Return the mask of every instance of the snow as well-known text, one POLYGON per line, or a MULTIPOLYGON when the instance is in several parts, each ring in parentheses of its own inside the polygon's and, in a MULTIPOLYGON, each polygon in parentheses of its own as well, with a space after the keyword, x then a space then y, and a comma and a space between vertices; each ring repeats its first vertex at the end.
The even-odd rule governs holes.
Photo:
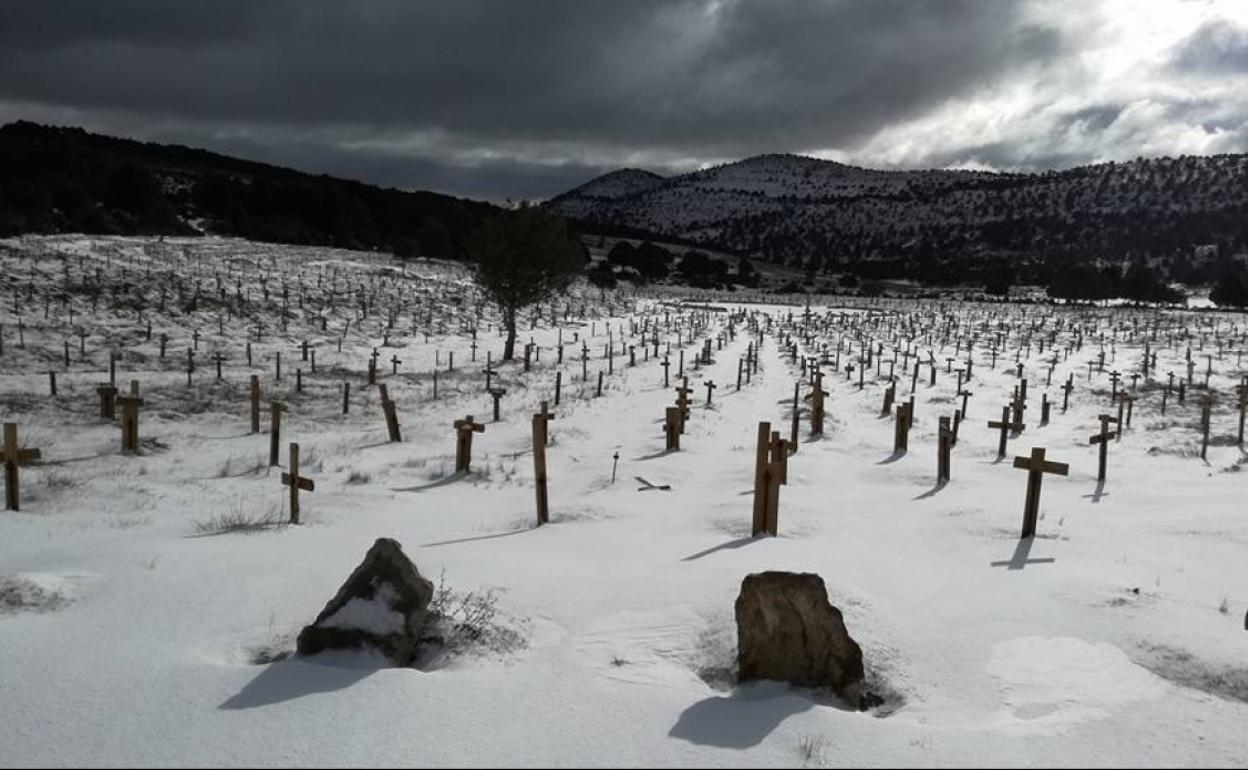
POLYGON ((354 596, 335 612, 321 621, 319 625, 328 628, 356 629, 380 636, 384 636, 402 632, 405 624, 403 613, 392 609, 397 598, 391 586, 384 584, 377 588, 371 600, 354 596))
MULTIPOLYGON (((1211 353, 1218 400, 1208 461, 1200 461, 1194 396, 1160 416, 1157 389, 1141 390, 1132 427, 1111 446, 1108 483, 1096 484, 1096 414, 1108 410, 1108 374, 1087 371, 1100 346, 1091 339, 1053 370, 1053 422, 1036 425, 1049 356, 1031 352, 1028 428, 1010 443, 1011 456, 1042 445, 1071 475, 1045 478, 1037 539, 1018 540, 1026 474, 996 459, 996 432, 986 429, 1016 384, 1011 355, 991 370, 982 344, 948 485, 934 484, 936 418, 954 411, 954 376, 920 377, 909 454, 892 458, 892 420, 878 416, 884 379, 829 373, 827 436, 802 442, 780 492, 779 538, 750 538, 750 492, 758 420, 786 433, 796 368, 767 334, 757 374, 738 391, 736 369, 750 339, 741 326, 708 368, 691 367, 699 336, 684 351, 694 401, 679 453, 664 453, 660 419, 674 395, 656 361, 617 355, 601 399, 593 396, 608 326, 616 338, 632 318, 679 316, 673 297, 579 294, 559 328, 522 314, 521 338, 543 346, 531 372, 496 361, 503 345, 487 308, 475 363, 457 318, 471 319, 477 304, 461 266, 420 260, 381 292, 403 293, 422 312, 401 315, 389 349, 376 334, 380 308, 338 340, 353 305, 341 299, 325 333, 293 312, 285 334, 278 320, 281 293, 271 300, 261 341, 249 319, 230 318, 219 336, 215 308, 154 310, 161 285, 172 291, 173 272, 211 286, 218 270, 231 296, 238 276, 258 303, 259 280, 227 270, 231 258, 267 270, 270 287, 339 270, 339 286, 373 282, 390 263, 380 255, 208 239, 135 239, 70 236, 7 241, 19 254, 0 254, 0 419, 18 422, 22 443, 42 449, 45 465, 21 470, 22 511, 0 513, 0 577, 73 600, 0 613, 0 765, 482 766, 1167 765, 1241 766, 1248 751, 1244 481, 1229 390, 1240 374, 1235 347, 1219 357, 1211 333, 1244 334, 1243 315, 877 300, 848 307, 858 319, 918 311, 921 331, 938 330, 946 314, 992 329, 1008 312, 1029 323, 1048 317, 1120 328, 1105 370, 1135 371, 1141 344, 1124 340, 1133 323, 1174 320, 1190 333, 1198 381, 1211 353), (467 655, 434 670, 395 669, 366 654, 254 663, 260 653, 287 652, 379 537, 395 537, 425 576, 464 592, 500 588, 499 619, 524 633, 525 645, 467 655), (869 686, 886 704, 866 713, 774 682, 732 687, 736 637, 732 606, 746 574, 769 569, 817 572, 865 655, 869 686), (289 491, 267 467, 268 436, 248 432, 247 377, 287 402, 282 439, 301 443, 301 469, 317 486, 300 497, 304 524, 250 534, 201 535, 194 524, 225 513, 282 516, 289 491), (39 292, 60 290, 63 253, 114 276, 122 265, 147 293, 155 336, 145 341, 133 310, 114 314, 106 291, 94 315, 85 294, 73 294, 75 321, 90 333, 83 362, 59 300, 44 314, 39 292), (121 456, 117 424, 99 419, 95 394, 113 344, 125 349, 117 381, 141 380, 143 455, 121 456), (552 524, 535 529, 530 415, 552 395, 559 330, 566 342, 562 394, 547 451, 552 524), (405 441, 388 444, 376 390, 364 387, 364 362, 376 346, 405 441), (474 440, 473 473, 453 475, 453 421, 469 413, 487 426, 474 440), (495 424, 480 372, 490 351, 507 392, 495 424), (192 329, 202 333, 194 385, 187 389, 183 367, 192 329), (20 289, 27 348, 17 348, 14 291, 20 289), (318 374, 299 359, 299 341, 316 345, 318 374), (1074 373, 1075 389, 1065 415, 1056 386, 1074 373), (353 381, 351 414, 341 415, 340 383, 353 381), (220 348, 228 356, 219 384, 208 356, 220 348), (581 382, 580 342, 589 344, 589 381, 581 382), (49 369, 58 368, 58 399, 46 396, 49 369), (171 334, 167 360, 157 355, 160 330, 171 334), (293 393, 294 367, 304 367, 304 393, 293 393), (273 354, 282 351, 283 381, 273 380, 273 354), (705 407, 705 380, 717 382, 713 407, 705 407), (74 354, 67 373, 60 362, 65 338, 74 354), (241 352, 250 329, 255 367, 241 352), (426 306, 448 322, 427 324, 426 306)), ((800 319, 803 307, 689 293, 719 306, 800 319)), ((345 607, 338 622, 386 624, 383 602, 345 607)), ((1157 344, 1159 371, 1185 373, 1182 345, 1157 344)), ((848 311, 815 301, 811 313, 848 311)))

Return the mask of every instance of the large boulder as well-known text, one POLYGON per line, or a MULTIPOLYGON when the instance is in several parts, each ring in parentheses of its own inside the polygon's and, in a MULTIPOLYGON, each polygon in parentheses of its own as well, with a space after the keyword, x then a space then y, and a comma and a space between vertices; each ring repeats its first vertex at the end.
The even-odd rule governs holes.
POLYGON ((380 538, 372 546, 361 563, 311 625, 305 627, 298 637, 297 650, 300 655, 309 655, 328 650, 373 648, 398 666, 406 666, 416 657, 428 606, 434 593, 433 583, 422 577, 394 539, 380 538))
POLYGON ((738 680, 743 681, 765 679, 782 681, 804 687, 829 687, 855 708, 860 706, 864 673, 861 648, 848 634, 840 611, 829 603, 823 579, 817 574, 770 571, 749 575, 745 578, 734 607, 738 631, 738 680))

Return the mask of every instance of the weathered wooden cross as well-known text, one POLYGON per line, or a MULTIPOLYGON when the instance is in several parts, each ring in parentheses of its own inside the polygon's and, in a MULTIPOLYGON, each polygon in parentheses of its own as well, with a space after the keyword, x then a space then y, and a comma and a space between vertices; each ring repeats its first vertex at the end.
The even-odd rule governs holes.
POLYGON ((1019 431, 1023 430, 1025 426, 1020 423, 1015 423, 1010 420, 1010 406, 1002 406, 1002 416, 1000 421, 989 421, 986 427, 999 430, 998 459, 1004 458, 1006 454, 1007 437, 1010 430, 1019 431))
POLYGON ((1046 449, 1042 448, 1032 448, 1030 457, 1015 456, 1014 467, 1018 469, 1024 469, 1029 471, 1024 510, 1024 520, 1021 538, 1034 537, 1038 516, 1042 477, 1045 472, 1063 476, 1068 475, 1069 468, 1067 464, 1045 460, 1046 449))
POLYGON ((1100 422, 1100 432, 1089 438, 1089 444, 1099 444, 1098 473, 1098 481, 1106 480, 1107 460, 1107 451, 1109 440, 1115 437, 1117 432, 1110 430, 1109 425, 1118 423, 1117 418, 1107 414, 1100 414, 1098 418, 1100 422))
POLYGON ((457 433, 455 472, 468 472, 470 469, 472 442, 473 433, 483 433, 485 429, 484 425, 475 422, 472 415, 467 415, 465 419, 454 421, 454 427, 457 433))
POLYGON ((41 451, 36 448, 20 448, 18 441, 16 423, 5 423, 3 430, 3 457, 5 472, 5 509, 19 511, 19 467, 38 461, 41 457, 41 451))
POLYGON ((502 397, 507 392, 506 388, 498 387, 494 387, 489 392, 493 402, 493 422, 497 422, 500 421, 500 402, 502 397))
POLYGON ((753 503, 752 536, 757 536, 764 532, 776 537, 778 529, 778 511, 779 489, 785 474, 782 458, 775 456, 775 446, 769 422, 759 422, 753 503))
POLYGON ((281 474, 281 483, 290 488, 290 524, 299 524, 300 511, 299 498, 298 494, 300 490, 311 492, 315 489, 313 480, 300 475, 299 458, 299 444, 292 441, 289 445, 289 470, 281 474))

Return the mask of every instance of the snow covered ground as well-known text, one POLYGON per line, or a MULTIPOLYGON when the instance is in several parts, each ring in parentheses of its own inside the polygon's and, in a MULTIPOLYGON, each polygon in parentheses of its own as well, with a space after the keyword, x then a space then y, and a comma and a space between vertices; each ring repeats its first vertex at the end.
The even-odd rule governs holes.
MULTIPOLYGON (((844 315, 802 347, 811 353, 856 323, 892 354, 889 320, 915 320, 914 349, 939 363, 935 387, 921 370, 909 453, 893 455, 893 420, 879 415, 887 365, 864 386, 825 366, 829 419, 823 440, 803 439, 781 490, 778 538, 750 538, 754 443, 760 419, 786 434, 799 367, 766 332, 757 374, 737 390, 738 361, 752 338, 744 319, 709 367, 691 364, 704 339, 722 332, 731 313, 684 310, 653 298, 585 293, 553 304, 520 338, 541 345, 540 361, 495 366, 506 392, 495 424, 481 369, 503 349, 494 314, 484 307, 474 363, 470 343, 479 304, 461 267, 435 262, 397 266, 377 255, 207 239, 168 240, 57 237, 0 242, 0 415, 44 461, 21 471, 21 512, 0 512, 0 765, 479 765, 538 766, 1241 765, 1248 754, 1248 503, 1232 388, 1243 373, 1244 316, 904 302, 810 310, 844 315), (496 590, 505 641, 409 669, 384 668, 367 658, 274 659, 289 649, 378 537, 396 538, 424 575, 462 593, 496 590), (735 686, 734 600, 745 575, 765 569, 818 572, 864 652, 870 689, 885 703, 864 713, 777 683, 735 686), (594 393, 609 330, 617 344, 647 318, 671 349, 673 383, 681 348, 695 403, 679 453, 663 453, 662 415, 675 396, 654 356, 616 354, 601 397, 594 393), (301 496, 303 525, 210 535, 214 520, 282 518, 288 492, 268 465, 268 398, 285 400, 282 443, 299 441, 302 471, 317 487, 301 496), (1139 381, 1133 424, 1110 448, 1108 482, 1096 483, 1096 414, 1112 411, 1108 371, 1135 372, 1152 323, 1159 323, 1157 381, 1139 381), (940 340, 949 318, 978 333, 968 418, 961 426, 948 485, 935 484, 937 418, 960 406, 944 358, 966 359, 940 340), (141 381, 140 456, 122 455, 117 423, 99 418, 96 392, 116 347, 118 385, 141 381), (535 528, 530 414, 553 396, 556 371, 564 381, 547 451, 552 524, 535 528), (1207 461, 1200 458, 1196 392, 1158 412, 1168 370, 1183 378, 1189 343, 1199 384, 1212 354, 1213 428, 1207 461), (1017 384, 1013 355, 1030 327, 1028 424, 999 463, 993 421, 1017 384), (1071 474, 1045 477, 1037 538, 1019 540, 1026 475, 1008 459, 1036 445, 1071 474), (1088 371, 1102 347, 1092 333, 1052 371, 1034 343, 1056 327, 1059 344, 1096 325, 1105 335, 1106 371, 1088 371), (375 346, 405 440, 389 444, 376 389, 365 387, 365 362, 375 346), (470 413, 487 426, 474 440, 473 474, 453 475, 454 421, 470 413), (260 374, 266 402, 260 435, 249 433, 248 375, 260 374), (229 299, 245 291, 264 328, 219 308, 218 276, 229 299), (177 303, 177 279, 204 287, 196 310, 177 303), (1012 331, 994 370, 987 345, 1005 322, 1012 331), (322 331, 319 302, 332 282, 340 293, 322 331), (193 386, 186 386, 185 351, 200 332, 193 386), (377 296, 366 319, 346 290, 377 296), (1037 425, 1043 392, 1055 402, 1050 425, 1037 425), (1063 415, 1059 385, 1073 372, 1075 389, 1063 415), (304 338, 317 350, 317 374, 300 357, 304 338), (288 327, 281 330, 281 281, 288 281, 288 327), (381 332, 390 307, 399 313, 387 347, 381 332), (341 384, 352 382, 350 414, 341 414, 341 384), (686 323, 696 317, 710 325, 690 341, 686 323), (588 382, 582 382, 581 341, 589 347, 588 382), (107 283, 93 313, 88 287, 107 283), (48 396, 48 370, 58 371, 58 396, 48 396), (718 385, 711 408, 704 405, 707 379, 718 385), (226 355, 219 383, 210 357, 226 355), (311 300, 298 307, 298 280, 311 300)), ((727 294, 716 305, 773 326, 802 326, 802 308, 749 304, 727 294)), ((899 403, 910 394, 899 362, 899 403)))

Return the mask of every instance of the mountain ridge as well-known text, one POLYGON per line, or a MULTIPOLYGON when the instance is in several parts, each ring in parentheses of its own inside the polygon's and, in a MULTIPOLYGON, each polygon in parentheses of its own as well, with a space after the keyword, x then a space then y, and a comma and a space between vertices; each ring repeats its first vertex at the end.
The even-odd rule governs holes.
POLYGON ((960 266, 998 259, 1037 279, 1066 264, 1110 260, 1147 262, 1175 280, 1201 277, 1208 256, 1227 257, 1248 252, 1248 155, 1179 156, 1085 165, 1059 171, 1007 172, 953 169, 899 170, 868 169, 794 154, 772 153, 662 178, 624 194, 598 195, 600 176, 546 202, 588 233, 628 230, 821 272, 856 272, 877 277, 915 277, 937 283, 953 279, 960 266))
POLYGON ((46 126, 18 120, 0 127, 0 236, 30 233, 146 234, 189 235, 208 233, 281 243, 389 250, 405 256, 418 253, 462 258, 468 233, 485 217, 501 211, 493 205, 426 191, 404 191, 240 158, 177 144, 163 144, 103 135, 75 127, 46 126))

